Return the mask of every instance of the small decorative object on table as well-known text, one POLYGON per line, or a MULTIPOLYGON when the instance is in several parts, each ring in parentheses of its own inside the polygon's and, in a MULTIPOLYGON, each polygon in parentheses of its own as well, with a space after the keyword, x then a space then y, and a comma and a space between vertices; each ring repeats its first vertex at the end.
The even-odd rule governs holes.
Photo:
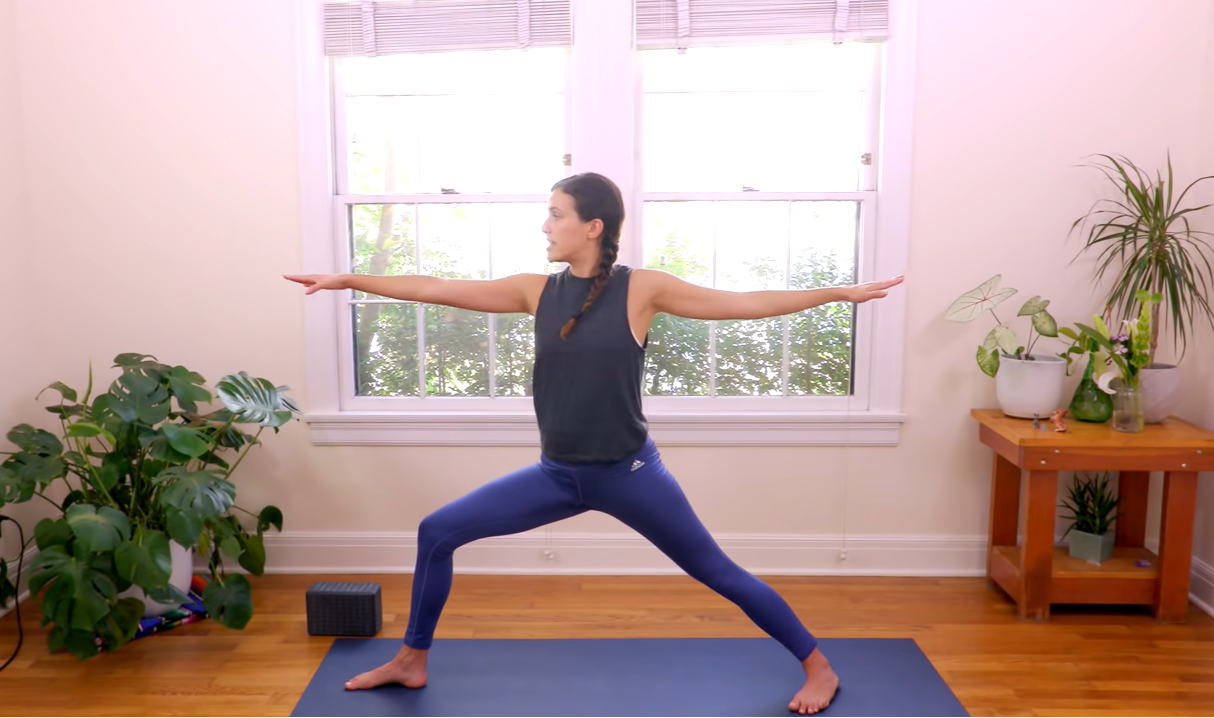
POLYGON ((310 635, 360 636, 375 636, 382 627, 382 611, 381 588, 378 583, 322 582, 311 585, 306 594, 307 627, 310 635))
POLYGON ((1088 353, 1088 361, 1082 377, 1073 395, 1069 407, 1070 413, 1077 421, 1095 423, 1105 423, 1113 416, 1114 404, 1112 397, 1098 386, 1094 377, 1097 359, 1094 353, 1096 346, 1094 342, 1086 337, 1081 338, 1071 329, 1060 329, 1060 333, 1074 334, 1077 343, 1063 354, 1069 363, 1071 354, 1088 353))
POLYGON ((1064 536, 1072 534, 1068 555, 1098 565, 1112 558, 1115 545, 1115 534, 1110 527, 1120 515, 1113 515, 1121 500, 1108 491, 1108 473, 1102 473, 1099 477, 1077 478, 1069 491, 1069 499, 1062 502, 1061 506, 1071 511, 1073 515, 1065 517, 1073 521, 1064 536))
POLYGON ((1067 409, 1058 409, 1050 416, 1050 422, 1053 424, 1055 432, 1066 432, 1068 429, 1065 419, 1067 413, 1067 409))
POLYGON ((1090 351, 1095 362, 1094 372, 1097 387, 1113 396, 1113 428, 1119 431, 1133 433, 1143 432, 1145 425, 1141 393, 1141 370, 1151 365, 1150 341, 1152 328, 1151 312, 1153 304, 1160 301, 1160 295, 1141 290, 1136 295, 1141 307, 1137 320, 1123 320, 1124 332, 1112 334, 1104 318, 1094 314, 1092 326, 1076 323, 1079 333, 1063 328, 1059 333, 1070 338, 1076 343, 1065 354, 1090 351))

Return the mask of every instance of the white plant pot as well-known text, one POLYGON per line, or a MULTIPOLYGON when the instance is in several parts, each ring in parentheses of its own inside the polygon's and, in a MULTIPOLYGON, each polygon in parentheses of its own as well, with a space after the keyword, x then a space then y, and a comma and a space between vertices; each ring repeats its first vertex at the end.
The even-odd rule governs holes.
POLYGON ((1181 372, 1178 366, 1167 364, 1156 363, 1140 370, 1144 419, 1147 424, 1159 423, 1177 411, 1182 400, 1181 385, 1181 372))
POLYGON ((1063 400, 1063 395, 1066 376, 1066 363, 1061 357, 1033 354, 1031 360, 1019 360, 1001 356, 998 370, 995 377, 998 404, 1005 414, 1012 417, 1032 419, 1035 415, 1045 421, 1056 409, 1067 407, 1067 402, 1063 400))
MULTIPOLYGON (((170 539, 171 567, 170 584, 178 589, 184 594, 188 594, 193 574, 193 551, 185 548, 176 542, 170 539)), ((134 586, 120 594, 119 598, 132 597, 143 601, 145 605, 144 617, 154 617, 163 615, 168 612, 179 608, 179 604, 159 603, 148 597, 145 591, 137 586, 134 586)))

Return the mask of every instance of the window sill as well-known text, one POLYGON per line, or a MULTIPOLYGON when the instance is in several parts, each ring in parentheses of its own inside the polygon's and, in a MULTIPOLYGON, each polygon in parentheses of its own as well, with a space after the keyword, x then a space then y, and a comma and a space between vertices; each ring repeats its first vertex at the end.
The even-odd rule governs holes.
MULTIPOLYGON (((651 436, 661 446, 895 446, 899 443, 900 425, 908 418, 904 414, 880 412, 754 413, 721 413, 688 414, 658 413, 648 415, 651 436)), ((339 412, 304 415, 314 445, 493 446, 539 446, 539 437, 533 413, 380 412, 339 412)))

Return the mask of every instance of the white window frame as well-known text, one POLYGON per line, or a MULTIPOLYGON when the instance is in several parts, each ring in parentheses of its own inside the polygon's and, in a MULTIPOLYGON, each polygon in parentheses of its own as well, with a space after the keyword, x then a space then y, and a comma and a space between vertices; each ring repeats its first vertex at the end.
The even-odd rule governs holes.
MULTIPOLYGON (((897 445, 902 421, 902 382, 906 292, 899 290, 880 301, 858 305, 853 395, 845 397, 645 397, 645 409, 654 440, 663 445, 897 445)), ((530 397, 466 398, 354 397, 348 297, 337 292, 308 296, 305 301, 307 397, 304 417, 315 445, 448 445, 539 446, 530 397)), ((566 83, 568 114, 566 146, 571 148, 572 172, 597 171, 615 179, 626 199, 628 213, 619 262, 642 267, 641 227, 642 201, 682 196, 640 192, 640 62, 631 39, 632 3, 572 0, 574 48, 566 83), (593 95, 576 92, 585 85, 594 87, 593 95)), ((858 266, 860 282, 903 274, 907 263, 913 102, 915 10, 913 0, 890 0, 890 39, 885 43, 879 84, 882 108, 880 127, 875 128, 874 189, 838 193, 720 193, 720 199, 859 199, 864 205, 858 266)), ((329 61, 323 54, 322 0, 306 0, 296 5, 297 60, 303 271, 313 273, 343 272, 344 216, 351 198, 342 195, 337 178, 345 161, 334 153, 332 111, 329 61)), ((547 200, 543 196, 359 195, 358 202, 372 200, 403 204, 547 200)))

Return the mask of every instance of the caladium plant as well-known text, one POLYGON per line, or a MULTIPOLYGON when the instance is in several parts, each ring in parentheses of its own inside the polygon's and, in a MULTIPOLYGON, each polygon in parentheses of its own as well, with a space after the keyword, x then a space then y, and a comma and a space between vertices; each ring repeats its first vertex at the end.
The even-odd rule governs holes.
POLYGON ((945 319, 954 322, 970 322, 989 312, 996 323, 976 352, 976 361, 981 370, 993 378, 998 372, 1001 357, 1023 360, 1033 360, 1032 350, 1038 337, 1058 337, 1057 322, 1047 309, 1050 302, 1036 295, 1022 305, 1016 317, 1029 317, 1028 343, 1021 341, 1019 336, 1011 326, 1001 321, 994 309, 1016 294, 1018 289, 1000 287, 1001 275, 997 274, 974 289, 967 292, 954 301, 945 312, 945 319))
MULTIPOLYGON (((121 354, 113 365, 122 371, 106 390, 93 398, 92 370, 84 396, 60 381, 46 388, 58 393, 61 401, 45 408, 59 418, 62 430, 57 434, 22 423, 6 434, 16 448, 0 466, 0 506, 39 498, 54 507, 56 515, 38 522, 33 537, 39 552, 30 576, 30 594, 40 601, 51 650, 66 649, 83 660, 98 654, 99 645, 112 652, 133 638, 145 609, 142 600, 119 595, 136 585, 158 602, 181 602, 186 598, 169 584, 171 565, 170 540, 209 558, 210 582, 201 597, 210 616, 225 627, 243 629, 254 611, 248 579, 225 570, 224 555, 255 576, 263 573, 266 559, 263 536, 270 527, 282 531, 283 517, 278 507, 266 506, 254 514, 235 505, 236 489, 231 476, 266 428, 277 432, 300 411, 282 387, 243 372, 224 376, 213 395, 202 376, 181 366, 168 366, 144 354, 121 354), (218 397, 221 408, 202 406, 218 397), (233 462, 223 457, 224 452, 235 452, 233 462), (239 428, 256 424, 253 434, 239 428), (243 524, 235 510, 248 515, 243 524)), ((16 596, 15 576, 10 580, 5 561, 0 559, 0 607, 16 596)))

